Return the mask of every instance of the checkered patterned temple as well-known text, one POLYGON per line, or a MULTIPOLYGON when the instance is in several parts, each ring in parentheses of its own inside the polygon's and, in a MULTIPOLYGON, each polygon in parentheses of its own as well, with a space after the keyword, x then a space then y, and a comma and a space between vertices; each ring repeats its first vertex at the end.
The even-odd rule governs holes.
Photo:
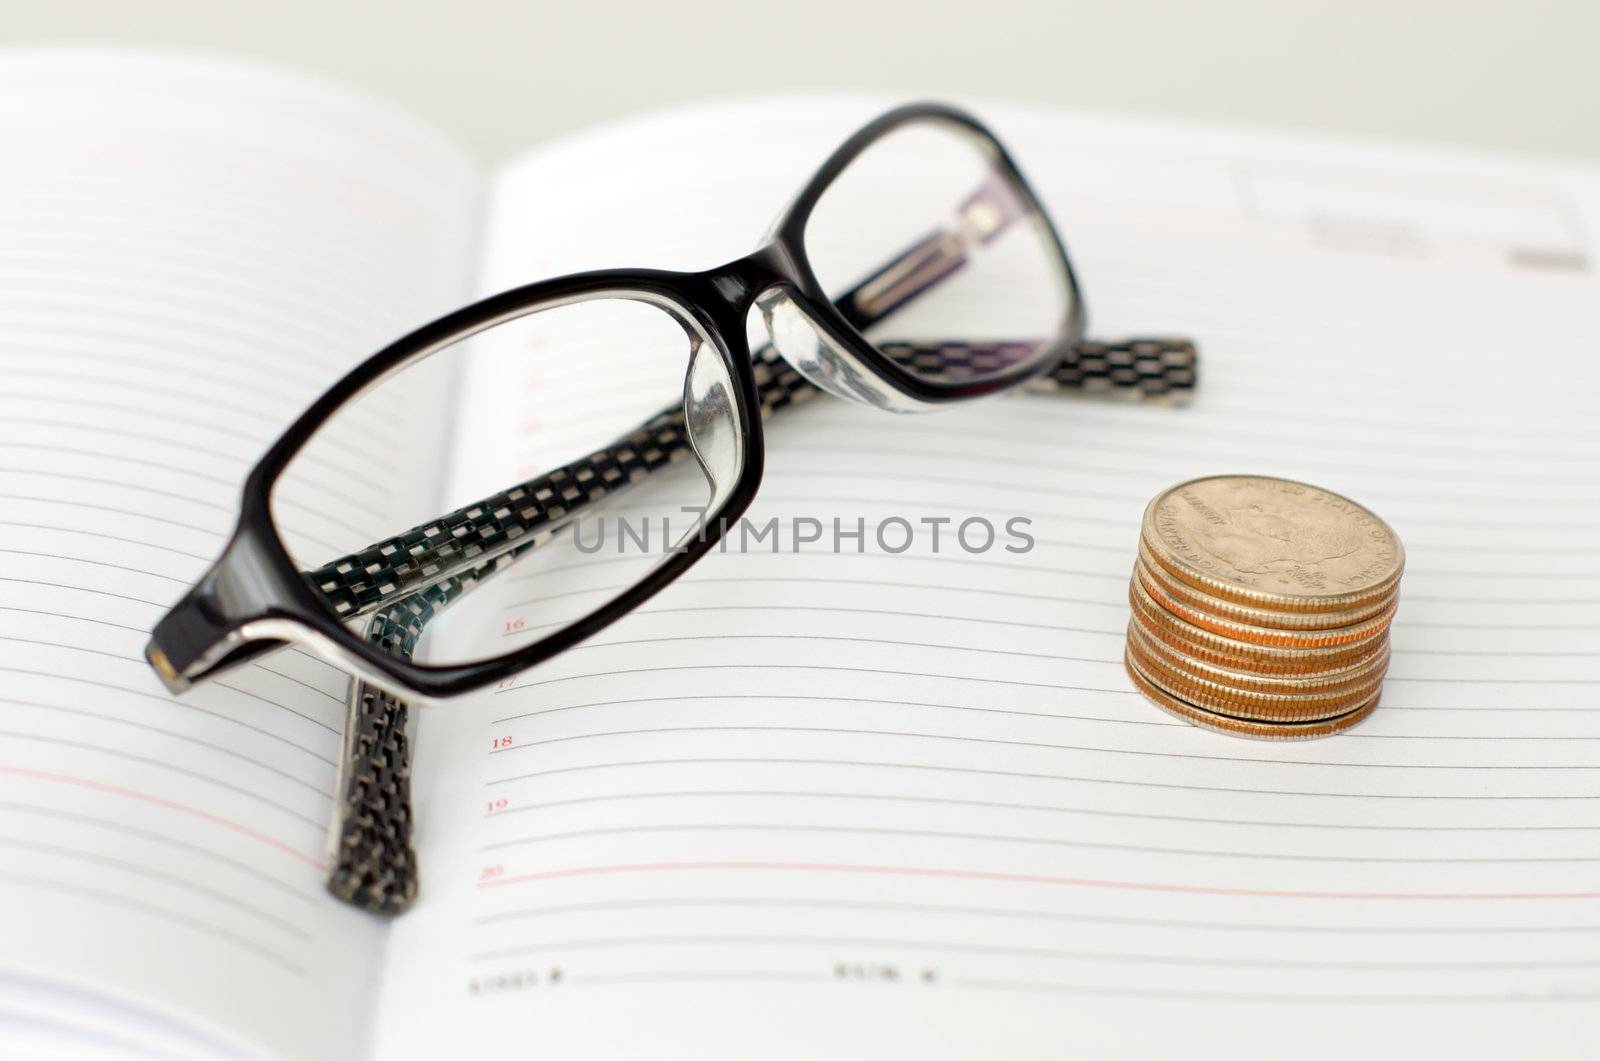
MULTIPOLYGON (((683 409, 668 409, 605 449, 306 574, 338 614, 352 617, 376 611, 365 636, 386 652, 409 658, 428 621, 442 608, 486 578, 556 534, 575 513, 690 452, 683 409)), ((417 859, 411 844, 412 818, 409 796, 410 751, 406 736, 409 708, 404 700, 364 682, 356 682, 346 741, 345 770, 337 807, 336 845, 327 885, 336 896, 373 913, 402 913, 417 894, 417 859)), ((1028 390, 1118 395, 1138 400, 1182 400, 1197 384, 1198 355, 1194 343, 1180 339, 1136 339, 1117 343, 1081 342, 1029 386, 1028 390)), ((956 379, 1014 361, 1031 347, 1025 343, 884 344, 880 347, 896 361, 923 374, 956 379)), ((763 417, 813 396, 819 392, 767 346, 755 354, 755 377, 763 417)))

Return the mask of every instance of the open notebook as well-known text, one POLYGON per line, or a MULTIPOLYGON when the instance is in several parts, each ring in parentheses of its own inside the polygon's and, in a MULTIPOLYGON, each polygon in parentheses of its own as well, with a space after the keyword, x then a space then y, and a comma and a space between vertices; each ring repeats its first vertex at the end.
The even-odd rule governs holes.
MULTIPOLYGON (((242 473, 297 411, 355 361, 400 332, 473 296, 566 270, 618 265, 700 268, 744 253, 827 150, 890 100, 787 98, 655 114, 535 150, 487 172, 409 119, 296 76, 191 56, 14 52, 0 66, 0 712, 0 1040, 14 1052, 238 1053, 309 1059, 531 1053, 588 1058, 1226 1056, 1348 1057, 1418 1049, 1461 1056, 1587 1056, 1600 1006, 1600 577, 1585 561, 1600 528, 1600 268, 1587 234, 1600 229, 1600 171, 1380 146, 1239 134, 970 103, 1007 141, 1056 218, 1081 273, 1094 335, 1191 334, 1207 358, 1200 395, 1184 410, 1023 395, 909 420, 820 399, 769 427, 769 469, 752 517, 1024 514, 1040 544, 1026 556, 714 554, 635 615, 500 690, 423 709, 415 737, 420 899, 405 917, 381 922, 330 899, 321 878, 347 680, 299 651, 284 652, 174 700, 140 658, 149 626, 213 556, 230 526, 242 473), (1383 707, 1349 735, 1297 746, 1234 740, 1177 723, 1135 694, 1120 665, 1127 579, 1143 502, 1167 483, 1232 470, 1305 478, 1368 503, 1399 530, 1411 558, 1383 707)), ((509 365, 485 365, 426 397, 439 467, 406 488, 444 493, 514 481, 531 437, 568 413, 509 365)), ((357 481, 316 517, 361 526, 372 486, 357 481)))

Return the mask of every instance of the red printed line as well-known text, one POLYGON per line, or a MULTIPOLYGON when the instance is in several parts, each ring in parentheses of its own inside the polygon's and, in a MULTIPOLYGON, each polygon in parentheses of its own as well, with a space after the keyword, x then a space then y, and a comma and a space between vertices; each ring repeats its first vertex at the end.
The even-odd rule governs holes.
POLYGON ((211 823, 256 840, 320 869, 323 864, 320 860, 299 850, 284 842, 234 821, 214 815, 198 808, 145 793, 84 778, 12 766, 0 766, 1 773, 72 785, 142 801, 180 812, 211 823))
POLYGON ((1239 897, 1270 898, 1372 900, 1499 900, 1600 899, 1600 892, 1440 892, 1328 891, 1283 890, 1218 887, 923 867, 815 863, 750 862, 730 861, 633 864, 579 867, 503 877, 478 883, 480 888, 588 876, 663 871, 730 870, 828 872, 1043 884, 1139 891, 1239 897))

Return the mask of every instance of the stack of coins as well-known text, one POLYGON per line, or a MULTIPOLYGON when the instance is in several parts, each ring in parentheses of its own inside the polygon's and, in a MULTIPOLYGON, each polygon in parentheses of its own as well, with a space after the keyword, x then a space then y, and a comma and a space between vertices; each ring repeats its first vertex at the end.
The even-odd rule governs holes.
POLYGON ((1391 528, 1367 509, 1335 493, 1285 479, 1234 475, 1198 479, 1175 486, 1157 496, 1146 509, 1132 581, 1124 665, 1137 687, 1157 705, 1197 725, 1233 734, 1266 739, 1301 739, 1334 734, 1362 721, 1376 708, 1389 658, 1389 627, 1397 606, 1404 551, 1391 528))

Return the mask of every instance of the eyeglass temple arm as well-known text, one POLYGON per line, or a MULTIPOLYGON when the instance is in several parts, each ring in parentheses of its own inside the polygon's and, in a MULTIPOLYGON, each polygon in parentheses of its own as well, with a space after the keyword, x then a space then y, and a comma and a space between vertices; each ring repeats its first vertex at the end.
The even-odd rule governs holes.
MULTIPOLYGON (((305 574, 338 612, 353 617, 375 611, 364 636, 380 650, 409 660, 428 622, 442 609, 565 528, 579 512, 690 452, 682 404, 660 413, 609 447, 368 549, 305 574)), ((336 790, 327 887, 336 897, 374 913, 399 914, 411 904, 417 889, 417 860, 411 841, 412 818, 409 796, 409 703, 388 691, 353 678, 336 790)), ((763 415, 818 391, 765 347, 755 358, 755 375, 763 415)))
MULTIPOLYGON (((680 407, 664 411, 613 445, 562 468, 306 574, 340 614, 354 616, 376 611, 365 635, 383 651, 408 659, 432 615, 523 554, 558 533, 578 512, 689 451, 680 407)), ((402 913, 417 894, 417 861, 410 839, 408 703, 364 681, 352 681, 327 884, 337 897, 375 913, 402 913)), ((952 225, 924 238, 837 300, 841 312, 858 328, 880 321, 963 266, 969 246, 989 241, 1029 210, 1008 180, 992 174, 961 206, 952 225)), ((1186 339, 1136 339, 1114 344, 1081 342, 1027 387, 1034 391, 1083 390, 1150 399, 1182 399, 1196 384, 1197 352, 1186 339)), ((960 371, 999 358, 1006 364, 1026 357, 1034 344, 1021 343, 880 343, 880 348, 903 364, 930 373, 960 371)), ((752 355, 762 416, 818 393, 766 345, 752 355)))
MULTIPOLYGON (((681 405, 663 411, 611 445, 545 475, 524 482, 304 574, 339 616, 353 619, 515 548, 526 536, 543 530, 548 538, 586 508, 690 451, 681 405)), ((1198 354, 1189 340, 1144 338, 1113 343, 1079 342, 1056 365, 1029 384, 1029 390, 1112 393, 1145 400, 1180 399, 1195 388, 1198 354)), ((1007 347, 1025 348, 1026 341, 934 344, 888 343, 879 345, 891 358, 923 371, 961 371, 995 358, 1015 360, 1007 347)), ((762 418, 820 392, 765 345, 753 357, 756 386, 762 418)))
MULTIPOLYGON (((928 234, 837 299, 834 304, 851 324, 861 330, 885 319, 965 266, 970 248, 993 241, 1010 226, 1037 213, 1010 178, 992 169, 943 227, 928 234)), ((1025 388, 1036 393, 1075 389, 1142 399, 1184 400, 1197 383, 1198 354, 1192 341, 1173 338, 1144 338, 1114 342, 1080 341, 1046 372, 1028 381, 1025 388)), ((905 366, 928 376, 1017 363, 1034 353, 1035 343, 1013 342, 923 344, 878 342, 877 346, 905 366)))
MULTIPOLYGON (((340 615, 374 614, 365 636, 383 651, 409 659, 430 618, 491 575, 555 536, 576 514, 689 451, 681 405, 660 414, 617 442, 578 461, 305 574, 340 615)), ((353 680, 330 844, 328 887, 337 897, 374 913, 399 914, 414 899, 418 882, 409 795, 410 754, 407 739, 408 702, 367 682, 353 680)), ((1029 384, 1030 389, 1117 393, 1136 399, 1172 399, 1187 394, 1196 384, 1197 354, 1192 342, 1178 339, 1138 339, 1117 343, 1081 342, 1051 370, 1029 384)), ((754 372, 763 417, 820 393, 767 346, 754 353, 754 372)), ((958 369, 979 357, 994 357, 996 344, 893 344, 880 347, 893 357, 926 369, 932 361, 958 369)))
POLYGON ((834 300, 838 310, 857 329, 879 322, 965 265, 969 248, 991 242, 1014 222, 1029 215, 1031 208, 1008 178, 992 170, 974 192, 963 200, 949 221, 880 267, 877 271, 834 300))

